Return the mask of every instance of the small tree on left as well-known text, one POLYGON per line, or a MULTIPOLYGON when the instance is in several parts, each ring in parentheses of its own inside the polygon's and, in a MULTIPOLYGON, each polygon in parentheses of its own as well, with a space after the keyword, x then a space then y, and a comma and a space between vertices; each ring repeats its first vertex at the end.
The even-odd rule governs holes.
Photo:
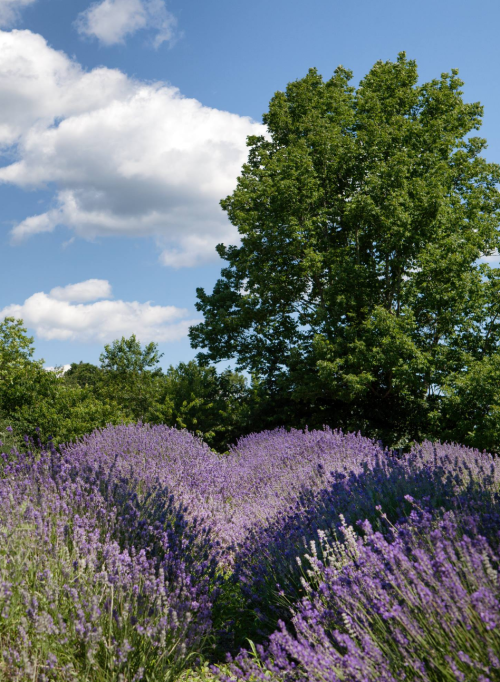
POLYGON ((28 335, 22 321, 7 316, 0 324, 0 431, 5 432, 7 426, 12 426, 14 442, 20 442, 25 435, 47 441, 50 437, 57 443, 75 439, 96 428, 111 423, 117 423, 125 419, 115 400, 101 400, 95 396, 91 388, 82 387, 64 381, 55 373, 44 369, 44 360, 34 360, 34 339, 28 335))

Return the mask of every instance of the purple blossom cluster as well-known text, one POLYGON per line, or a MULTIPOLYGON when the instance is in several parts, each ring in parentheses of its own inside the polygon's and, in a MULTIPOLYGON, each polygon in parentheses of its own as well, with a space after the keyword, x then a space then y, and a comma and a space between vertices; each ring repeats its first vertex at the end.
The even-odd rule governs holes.
POLYGON ((290 607, 304 596, 304 567, 301 561, 309 551, 310 543, 318 540, 318 533, 340 531, 344 519, 352 526, 367 520, 384 535, 394 523, 406 521, 413 508, 413 500, 417 500, 422 509, 475 513, 480 531, 488 537, 495 537, 500 527, 499 499, 500 483, 500 460, 488 454, 455 445, 425 443, 406 454, 391 453, 373 445, 365 445, 364 458, 359 466, 357 459, 346 459, 342 468, 325 467, 321 485, 303 491, 291 505, 282 507, 281 513, 259 528, 251 529, 241 544, 236 558, 233 578, 245 596, 245 612, 240 614, 246 633, 250 629, 256 639, 266 637, 276 628, 278 620, 290 620, 290 607), (377 511, 383 507, 383 516, 377 511))
POLYGON ((390 452, 368 439, 327 429, 320 431, 275 430, 242 438, 227 455, 220 455, 184 430, 138 424, 105 428, 58 450, 3 454, 0 475, 0 679, 121 681, 175 679, 201 655, 237 650, 250 638, 261 642, 272 633, 269 646, 258 657, 240 654, 237 669, 241 679, 312 680, 400 680, 495 680, 497 641, 500 462, 492 456, 459 446, 425 443, 407 454, 390 452))
POLYGON ((462 518, 459 524, 454 513, 448 511, 440 520, 425 512, 413 511, 406 523, 393 527, 391 539, 374 530, 369 523, 363 524, 365 536, 358 539, 355 553, 346 552, 344 565, 315 562, 317 584, 298 605, 288 630, 282 622, 266 648, 258 647, 252 655, 241 652, 232 667, 232 674, 220 674, 220 680, 303 682, 397 682, 401 680, 429 682, 492 682, 500 678, 500 582, 498 537, 493 548, 479 533, 474 518, 462 518))
POLYGON ((258 530, 272 519, 278 517, 305 493, 322 489, 325 481, 325 472, 361 473, 366 466, 372 467, 383 454, 382 449, 370 440, 355 434, 346 434, 326 428, 322 431, 277 430, 248 436, 241 439, 228 455, 221 455, 211 450, 204 442, 188 433, 161 425, 143 425, 139 424, 108 428, 94 432, 80 441, 62 448, 65 459, 77 466, 81 472, 89 463, 93 470, 104 469, 114 478, 136 476, 149 486, 156 481, 174 491, 177 499, 183 502, 190 517, 205 520, 215 531, 218 539, 227 547, 242 543, 251 528, 258 530))
POLYGON ((53 450, 36 456, 32 453, 5 455, 0 490, 0 679, 17 680, 160 680, 172 680, 203 647, 212 630, 212 605, 217 593, 217 550, 208 531, 194 519, 187 519, 183 509, 159 479, 134 477, 134 472, 114 471, 96 456, 73 461, 53 450))

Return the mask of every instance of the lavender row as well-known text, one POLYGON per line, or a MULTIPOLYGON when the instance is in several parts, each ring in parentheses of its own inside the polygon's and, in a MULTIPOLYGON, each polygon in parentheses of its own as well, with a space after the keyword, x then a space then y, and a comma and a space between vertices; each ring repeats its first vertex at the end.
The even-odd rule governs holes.
POLYGON ((112 477, 129 476, 131 472, 148 486, 157 481, 175 491, 176 497, 184 502, 191 516, 205 519, 215 530, 218 538, 227 546, 242 543, 251 528, 258 528, 280 514, 306 491, 321 490, 325 482, 325 472, 360 473, 366 466, 373 467, 384 454, 380 446, 356 434, 345 434, 327 429, 320 431, 277 430, 243 437, 228 455, 221 455, 209 449, 207 445, 187 432, 160 425, 155 426, 138 424, 114 427, 96 431, 74 444, 62 448, 63 456, 82 472, 89 463, 92 468, 100 467, 112 477))
POLYGON ((232 666, 232 674, 220 673, 219 678, 225 682, 240 680, 256 682, 400 682, 493 682, 500 678, 500 607, 499 536, 491 543, 480 535, 474 517, 460 517, 449 511, 440 520, 426 512, 414 511, 403 525, 393 527, 391 539, 374 530, 366 521, 363 525, 364 537, 353 541, 352 526, 343 544, 329 543, 320 535, 326 558, 322 563, 312 551, 310 577, 316 581, 315 587, 305 583, 307 594, 299 604, 288 628, 281 622, 278 631, 272 635, 268 646, 255 648, 253 655, 243 651, 232 666))
POLYGON ((145 489, 139 477, 111 475, 97 459, 74 463, 53 450, 35 458, 32 453, 5 458, 0 491, 0 680, 110 680, 173 680, 202 649, 212 630, 212 605, 217 593, 217 550, 205 529, 185 517, 184 511, 164 485, 151 479, 150 489, 145 489))
MULTIPOLYGON (((329 589, 333 574, 326 572, 332 544, 348 525, 356 528, 366 556, 371 535, 391 545, 395 526, 403 533, 406 524, 412 538, 426 535, 411 513, 417 508, 435 522, 451 511, 456 519, 473 518, 474 529, 495 552, 499 520, 500 464, 493 456, 457 446, 426 443, 405 455, 390 452, 362 436, 331 431, 275 431, 252 435, 240 440, 228 455, 219 455, 185 431, 139 424, 102 429, 59 451, 3 455, 0 480, 0 679, 70 680, 174 680, 196 657, 213 651, 214 642, 234 652, 247 637, 265 639, 283 619, 291 630, 272 637, 298 637, 297 609, 320 608, 315 595, 329 589), (312 559, 310 550, 322 538, 312 559)), ((279 669, 277 654, 268 652, 265 665, 274 674, 292 675, 286 662, 295 658, 285 647, 279 669)), ((320 635, 306 628, 302 637, 304 653, 320 635)), ((325 657, 342 647, 327 635, 325 657)), ((241 674, 255 674, 245 656, 241 674)), ((347 631, 356 647, 365 636, 347 631)))
POLYGON ((405 518, 412 511, 406 495, 411 495, 427 509, 469 509, 480 506, 482 531, 497 527, 496 497, 500 484, 500 462, 489 454, 451 444, 437 445, 427 442, 407 454, 392 453, 368 439, 327 429, 320 431, 277 430, 249 436, 240 440, 227 457, 219 455, 187 433, 160 426, 127 426, 96 432, 82 442, 67 449, 64 454, 73 462, 98 461, 115 476, 132 471, 146 482, 158 479, 171 488, 185 505, 190 518, 200 518, 211 527, 224 548, 224 565, 233 567, 231 582, 242 598, 237 610, 232 604, 221 624, 225 646, 233 651, 249 636, 263 639, 273 631, 279 619, 290 619, 290 607, 303 596, 302 570, 296 559, 304 556, 319 530, 330 531, 338 527, 340 513, 352 524, 369 518, 383 532, 384 527, 376 512, 376 506, 382 504, 391 524, 405 518))

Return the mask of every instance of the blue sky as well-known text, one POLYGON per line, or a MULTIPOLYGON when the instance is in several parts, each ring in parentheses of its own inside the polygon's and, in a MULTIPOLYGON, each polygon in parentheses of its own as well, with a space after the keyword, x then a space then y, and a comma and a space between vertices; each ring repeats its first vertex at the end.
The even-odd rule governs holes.
POLYGON ((164 354, 164 366, 194 357, 185 333, 198 314, 194 308, 196 286, 211 290, 222 265, 213 248, 217 242, 234 243, 238 235, 218 206, 218 200, 231 192, 246 154, 245 136, 261 131, 261 116, 273 94, 314 66, 327 78, 340 63, 353 70, 355 84, 378 59, 395 59, 401 49, 417 61, 422 81, 457 67, 460 72, 467 101, 481 101, 486 110, 481 134, 488 139, 487 159, 500 162, 499 108, 500 4, 492 0, 341 2, 334 0, 255 0, 251 3, 225 0, 97 0, 0 0, 0 150, 0 219, 2 258, 0 273, 0 312, 24 318, 40 356, 51 366, 82 360, 96 363, 105 342, 134 332, 144 341, 156 340, 164 354))

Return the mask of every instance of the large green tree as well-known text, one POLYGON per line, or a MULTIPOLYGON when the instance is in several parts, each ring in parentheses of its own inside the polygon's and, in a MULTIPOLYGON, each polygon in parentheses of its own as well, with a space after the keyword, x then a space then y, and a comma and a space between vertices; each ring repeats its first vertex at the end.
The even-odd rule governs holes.
POLYGON ((233 193, 220 203, 241 235, 241 246, 217 246, 218 254, 228 262, 211 295, 198 288, 198 306, 205 320, 190 330, 193 347, 204 349, 199 358, 213 362, 236 357, 239 367, 250 371, 266 399, 262 413, 276 423, 317 426, 324 423, 362 431, 395 446, 425 436, 438 436, 444 418, 448 436, 483 445, 482 421, 500 402, 482 391, 481 407, 465 406, 460 399, 482 382, 467 379, 470 369, 480 379, 485 361, 496 367, 500 335, 500 277, 480 258, 494 253, 499 244, 500 167, 483 159, 486 140, 470 134, 481 126, 482 105, 464 102, 457 70, 420 85, 416 63, 401 53, 396 62, 377 62, 356 89, 350 85, 352 73, 340 66, 326 83, 315 69, 275 94, 263 119, 269 134, 248 139, 249 156, 233 193))

